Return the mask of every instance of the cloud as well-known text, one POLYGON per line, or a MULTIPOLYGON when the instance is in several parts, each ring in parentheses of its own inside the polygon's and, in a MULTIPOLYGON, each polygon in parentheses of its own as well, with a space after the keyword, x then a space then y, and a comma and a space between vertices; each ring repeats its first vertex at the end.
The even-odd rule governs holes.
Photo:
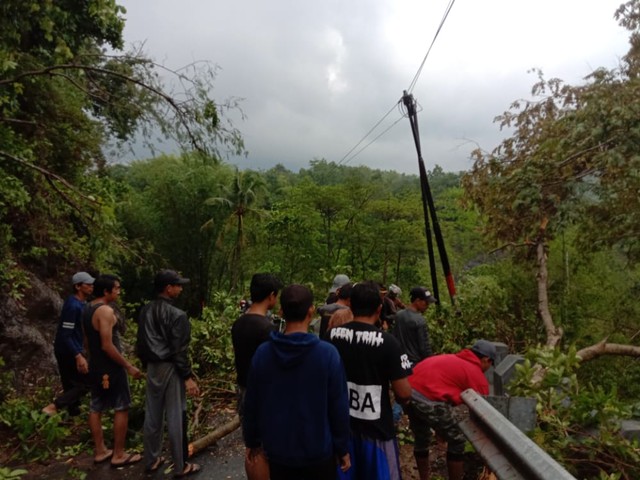
MULTIPOLYGON (((306 2, 298 0, 241 0, 234 2, 218 0, 121 0, 128 11, 125 37, 128 42, 144 42, 149 55, 176 68, 196 60, 209 60, 221 67, 214 89, 216 98, 241 97, 246 120, 238 123, 249 151, 249 157, 233 159, 240 166, 267 169, 279 162, 294 170, 317 158, 416 173, 416 155, 408 120, 404 119, 356 156, 343 158, 389 110, 392 114, 354 153, 402 116, 395 106, 410 84, 434 36, 449 1, 406 0, 328 0, 324 2, 306 2)), ((483 0, 457 0, 426 62, 413 93, 422 108, 419 117, 423 153, 428 169, 438 162, 446 171, 470 168, 469 154, 477 144, 489 151, 505 136, 492 121, 515 99, 528 97, 536 77, 526 72, 533 67, 541 68, 548 77, 556 76, 575 84, 597 66, 614 67, 627 48, 627 35, 612 18, 620 0, 483 0)))

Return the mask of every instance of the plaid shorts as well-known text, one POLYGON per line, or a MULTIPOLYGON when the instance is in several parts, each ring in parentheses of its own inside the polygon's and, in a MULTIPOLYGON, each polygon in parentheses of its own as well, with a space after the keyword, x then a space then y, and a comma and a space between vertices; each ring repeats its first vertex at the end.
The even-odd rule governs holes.
POLYGON ((453 409, 449 404, 442 402, 436 402, 429 400, 414 390, 412 396, 412 401, 405 408, 409 418, 411 430, 413 431, 415 440, 414 447, 414 453, 421 453, 428 452, 431 439, 431 428, 447 442, 447 450, 448 454, 461 455, 464 453, 466 438, 458 426, 453 409))

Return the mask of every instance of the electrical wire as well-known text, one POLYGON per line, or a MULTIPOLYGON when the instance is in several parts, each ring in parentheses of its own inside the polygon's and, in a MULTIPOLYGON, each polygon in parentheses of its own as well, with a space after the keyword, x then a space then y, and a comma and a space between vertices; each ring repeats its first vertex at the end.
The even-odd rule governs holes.
POLYGON ((407 88, 407 93, 411 93, 417 82, 427 59, 432 48, 455 2, 455 0, 450 0, 439 26, 429 47, 418 70, 411 83, 408 89, 407 88))
POLYGON ((351 157, 342 164, 344 164, 348 163, 350 161, 358 155, 372 144, 379 138, 386 133, 397 124, 406 117, 404 116, 406 115, 401 115, 397 120, 388 127, 361 149, 358 151, 351 157))
MULTIPOLYGON (((379 138, 387 132, 403 118, 408 115, 403 108, 402 100, 399 100, 360 140, 357 144, 352 147, 336 164, 341 165, 348 163, 356 157, 379 138), (372 133, 391 113, 396 106, 399 106, 402 116, 365 146, 351 155, 372 133)), ((417 82, 431 50, 456 0, 450 0, 445 10, 439 26, 418 70, 406 92, 410 94, 417 82)))
POLYGON ((353 159, 359 153, 365 149, 362 149, 355 154, 350 158, 346 160, 349 156, 359 145, 365 141, 365 140, 391 113, 396 107, 397 103, 391 107, 391 108, 367 133, 361 138, 359 142, 346 153, 336 164, 340 165, 344 163, 342 162, 347 163, 353 159))

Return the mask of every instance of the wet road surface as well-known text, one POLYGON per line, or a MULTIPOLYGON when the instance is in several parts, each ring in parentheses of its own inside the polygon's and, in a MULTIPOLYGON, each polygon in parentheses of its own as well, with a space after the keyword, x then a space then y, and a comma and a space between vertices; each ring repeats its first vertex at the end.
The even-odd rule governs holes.
MULTIPOLYGON (((108 462, 94 466, 92 457, 77 458, 62 464, 54 464, 35 475, 25 475, 24 480, 51 480, 80 478, 80 472, 86 472, 85 480, 124 480, 143 479, 156 480, 173 478, 173 471, 170 464, 170 454, 166 448, 163 454, 169 459, 158 471, 151 474, 145 473, 143 461, 130 466, 113 469, 108 462)), ((202 470, 198 473, 184 478, 190 479, 233 480, 246 479, 244 471, 244 448, 242 444, 240 428, 236 430, 213 445, 195 455, 190 461, 202 465, 202 470)))

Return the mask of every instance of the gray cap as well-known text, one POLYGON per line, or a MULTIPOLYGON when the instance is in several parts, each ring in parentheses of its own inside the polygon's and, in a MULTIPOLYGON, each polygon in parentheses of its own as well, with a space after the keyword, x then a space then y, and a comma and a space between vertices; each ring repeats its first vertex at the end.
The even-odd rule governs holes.
POLYGON ((339 274, 334 277, 332 286, 330 290, 329 291, 330 293, 334 293, 341 287, 351 282, 348 276, 344 274, 339 274))
POLYGON ((477 354, 484 357, 488 357, 493 363, 496 358, 496 348, 493 343, 483 339, 477 341, 471 348, 472 351, 477 354))
POLYGON ((83 284, 93 284, 95 280, 95 278, 90 275, 86 272, 78 272, 73 275, 71 280, 72 284, 72 285, 83 284))

